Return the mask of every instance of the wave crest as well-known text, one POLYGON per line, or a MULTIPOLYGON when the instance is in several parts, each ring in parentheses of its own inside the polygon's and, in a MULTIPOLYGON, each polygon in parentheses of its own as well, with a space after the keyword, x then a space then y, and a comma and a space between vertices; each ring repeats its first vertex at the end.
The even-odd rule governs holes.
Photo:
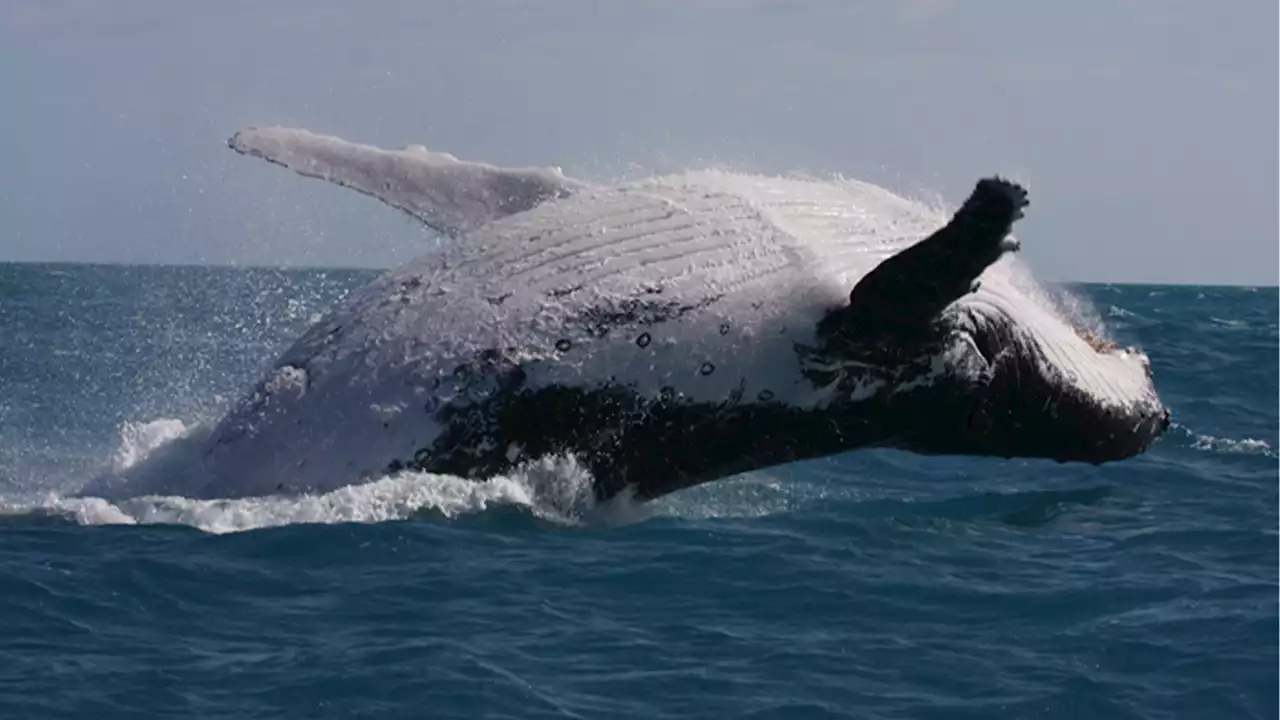
POLYGON ((599 505, 594 501, 591 475, 571 457, 552 457, 531 463, 510 474, 481 480, 407 471, 389 475, 372 482, 340 488, 325 494, 202 500, 178 496, 143 496, 112 501, 97 497, 64 497, 55 495, 7 508, 9 514, 39 513, 60 515, 82 525, 135 524, 184 525, 217 534, 297 524, 376 523, 408 519, 432 512, 451 519, 504 506, 523 507, 536 518, 557 525, 623 524, 644 518, 645 511, 627 498, 616 498, 599 505))
POLYGON ((34 499, 0 501, 0 513, 8 515, 54 515, 85 525, 130 525, 153 524, 184 525, 217 534, 296 524, 379 523, 435 514, 451 519, 505 506, 522 508, 535 518, 559 526, 630 524, 650 514, 627 493, 597 504, 590 472, 572 455, 550 456, 527 462, 508 474, 481 480, 404 470, 367 483, 348 485, 323 494, 278 495, 229 499, 198 499, 181 495, 182 474, 192 442, 208 432, 207 426, 169 418, 125 423, 120 427, 120 442, 112 458, 112 472, 91 482, 75 497, 54 492, 34 499), (146 472, 126 478, 129 470, 146 472))

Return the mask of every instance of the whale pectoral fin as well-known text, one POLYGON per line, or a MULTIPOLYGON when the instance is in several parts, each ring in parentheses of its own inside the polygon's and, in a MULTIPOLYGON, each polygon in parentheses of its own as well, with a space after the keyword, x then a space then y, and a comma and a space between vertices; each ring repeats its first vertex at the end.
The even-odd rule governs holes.
POLYGON ((1022 186, 998 177, 981 179, 970 196, 947 224, 923 240, 886 259, 858 282, 850 295, 849 318, 859 331, 876 332, 909 331, 922 328, 953 302, 979 287, 978 276, 1005 253, 1019 249, 1018 243, 1008 236, 1013 223, 1022 217, 1029 203, 1026 190, 1022 186))
POLYGON ((323 179, 374 197, 417 218, 431 228, 455 236, 495 219, 527 210, 549 199, 566 196, 580 185, 551 169, 533 168, 507 169, 481 163, 462 161, 446 153, 431 152, 418 145, 395 151, 348 142, 336 137, 315 134, 305 130, 280 127, 248 127, 229 138, 228 146, 242 154, 263 158, 305 176, 323 179))

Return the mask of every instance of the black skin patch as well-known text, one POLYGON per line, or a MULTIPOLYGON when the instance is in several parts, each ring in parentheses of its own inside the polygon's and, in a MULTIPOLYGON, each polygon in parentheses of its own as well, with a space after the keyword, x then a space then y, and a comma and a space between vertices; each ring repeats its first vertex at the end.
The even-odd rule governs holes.
MULTIPOLYGON (((818 346, 797 348, 802 355, 815 360, 852 359, 883 371, 870 370, 858 377, 847 377, 841 389, 850 393, 858 380, 871 379, 894 383, 908 381, 928 371, 925 358, 940 351, 951 336, 951 329, 941 316, 947 306, 972 291, 978 276, 1002 256, 1004 240, 1029 203, 1023 187, 997 177, 980 180, 971 195, 946 226, 879 264, 856 284, 847 306, 831 309, 818 325, 818 346)), ((803 373, 819 386, 837 379, 835 375, 821 368, 828 362, 810 362, 803 373)), ((988 344, 1003 347, 1013 339, 1007 336, 989 339, 988 344)))
POLYGON ((553 298, 560 298, 569 296, 583 289, 583 285, 579 284, 564 288, 554 289, 547 292, 547 296, 553 298))
POLYGON ((933 335, 930 325, 947 306, 972 291, 977 278, 1006 252, 1003 245, 1014 223, 1022 217, 1029 202, 1024 187, 998 177, 981 179, 970 196, 947 224, 926 238, 883 261, 859 281, 851 292, 849 305, 829 320, 840 326, 838 331, 865 340, 878 336, 906 345, 933 335))
POLYGON ((682 488, 751 469, 830 454, 873 442, 876 438, 906 427, 905 412, 870 415, 851 411, 803 410, 779 404, 741 404, 737 396, 718 403, 695 403, 669 389, 655 398, 644 399, 625 387, 603 386, 592 389, 555 386, 514 393, 463 409, 446 409, 438 416, 449 428, 430 448, 418 453, 411 466, 417 470, 471 477, 487 477, 512 469, 505 450, 512 442, 520 445, 526 458, 572 451, 591 468, 597 497, 604 500, 632 484, 639 499, 648 500, 682 488))
POLYGON ((675 301, 661 301, 644 298, 631 298, 614 302, 608 302, 585 309, 572 322, 582 328, 589 335, 595 337, 604 337, 615 328, 650 326, 677 319, 694 312, 710 307, 720 299, 723 295, 715 295, 692 304, 675 301))
POLYGON ((513 469, 505 449, 514 443, 523 449, 522 458, 573 452, 592 472, 595 496, 605 500, 631 485, 639 500, 649 500, 684 488, 747 471, 869 447, 893 447, 916 453, 1050 458, 1061 461, 1100 462, 1124 458, 1144 449, 1168 424, 1168 414, 1145 417, 1129 412, 1103 412, 1091 399, 1058 378, 1042 375, 1033 350, 1000 353, 1001 368, 982 385, 960 377, 920 387, 908 393, 884 393, 856 402, 838 400, 819 409, 800 408, 776 401, 771 390, 758 391, 757 402, 743 403, 741 385, 720 402, 695 402, 666 386, 655 396, 641 396, 629 387, 610 382, 587 388, 563 386, 525 388, 522 368, 510 367, 495 371, 500 390, 480 401, 442 407, 435 417, 447 430, 430 446, 419 450, 409 468, 481 479, 513 469), (1046 397, 1052 406, 1041 410, 1046 397))

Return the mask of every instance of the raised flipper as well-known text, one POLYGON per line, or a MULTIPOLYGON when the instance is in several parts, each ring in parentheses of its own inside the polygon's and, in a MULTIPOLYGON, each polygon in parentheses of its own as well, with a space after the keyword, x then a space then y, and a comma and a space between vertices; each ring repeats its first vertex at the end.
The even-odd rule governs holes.
POLYGON ((1009 237, 1010 229, 1029 204, 1026 191, 1022 186, 998 177, 981 179, 972 193, 948 224, 925 239, 888 258, 860 280, 852 291, 844 322, 857 332, 875 334, 910 334, 923 329, 947 306, 978 287, 978 276, 1006 252, 1019 250, 1019 242, 1009 237))
POLYGON ((527 210, 551 198, 564 197, 581 185, 551 169, 533 168, 507 169, 481 163, 461 161, 447 153, 430 152, 418 144, 394 151, 348 142, 336 137, 315 134, 305 130, 280 127, 248 127, 229 138, 228 145, 237 152, 266 159, 305 176, 323 179, 374 197, 421 220, 424 224, 450 235, 459 235, 491 220, 527 210))

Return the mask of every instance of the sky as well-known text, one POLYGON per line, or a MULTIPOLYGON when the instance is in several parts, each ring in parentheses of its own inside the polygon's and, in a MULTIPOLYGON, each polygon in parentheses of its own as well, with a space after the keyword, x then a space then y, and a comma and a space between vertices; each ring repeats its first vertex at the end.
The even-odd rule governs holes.
POLYGON ((714 166, 761 173, 837 174, 872 182, 906 195, 960 203, 980 176, 1001 172, 1027 184, 1033 204, 1017 228, 1025 260, 1046 280, 1274 285, 1280 272, 1277 15, 1275 0, 1092 0, 1088 3, 1032 3, 1021 0, 386 0, 364 3, 323 0, 112 0, 0 0, 0 261, 388 267, 429 249, 439 240, 407 217, 368 198, 231 152, 225 140, 243 126, 285 124, 392 148, 411 143, 498 165, 560 165, 570 176, 603 179, 714 166))

